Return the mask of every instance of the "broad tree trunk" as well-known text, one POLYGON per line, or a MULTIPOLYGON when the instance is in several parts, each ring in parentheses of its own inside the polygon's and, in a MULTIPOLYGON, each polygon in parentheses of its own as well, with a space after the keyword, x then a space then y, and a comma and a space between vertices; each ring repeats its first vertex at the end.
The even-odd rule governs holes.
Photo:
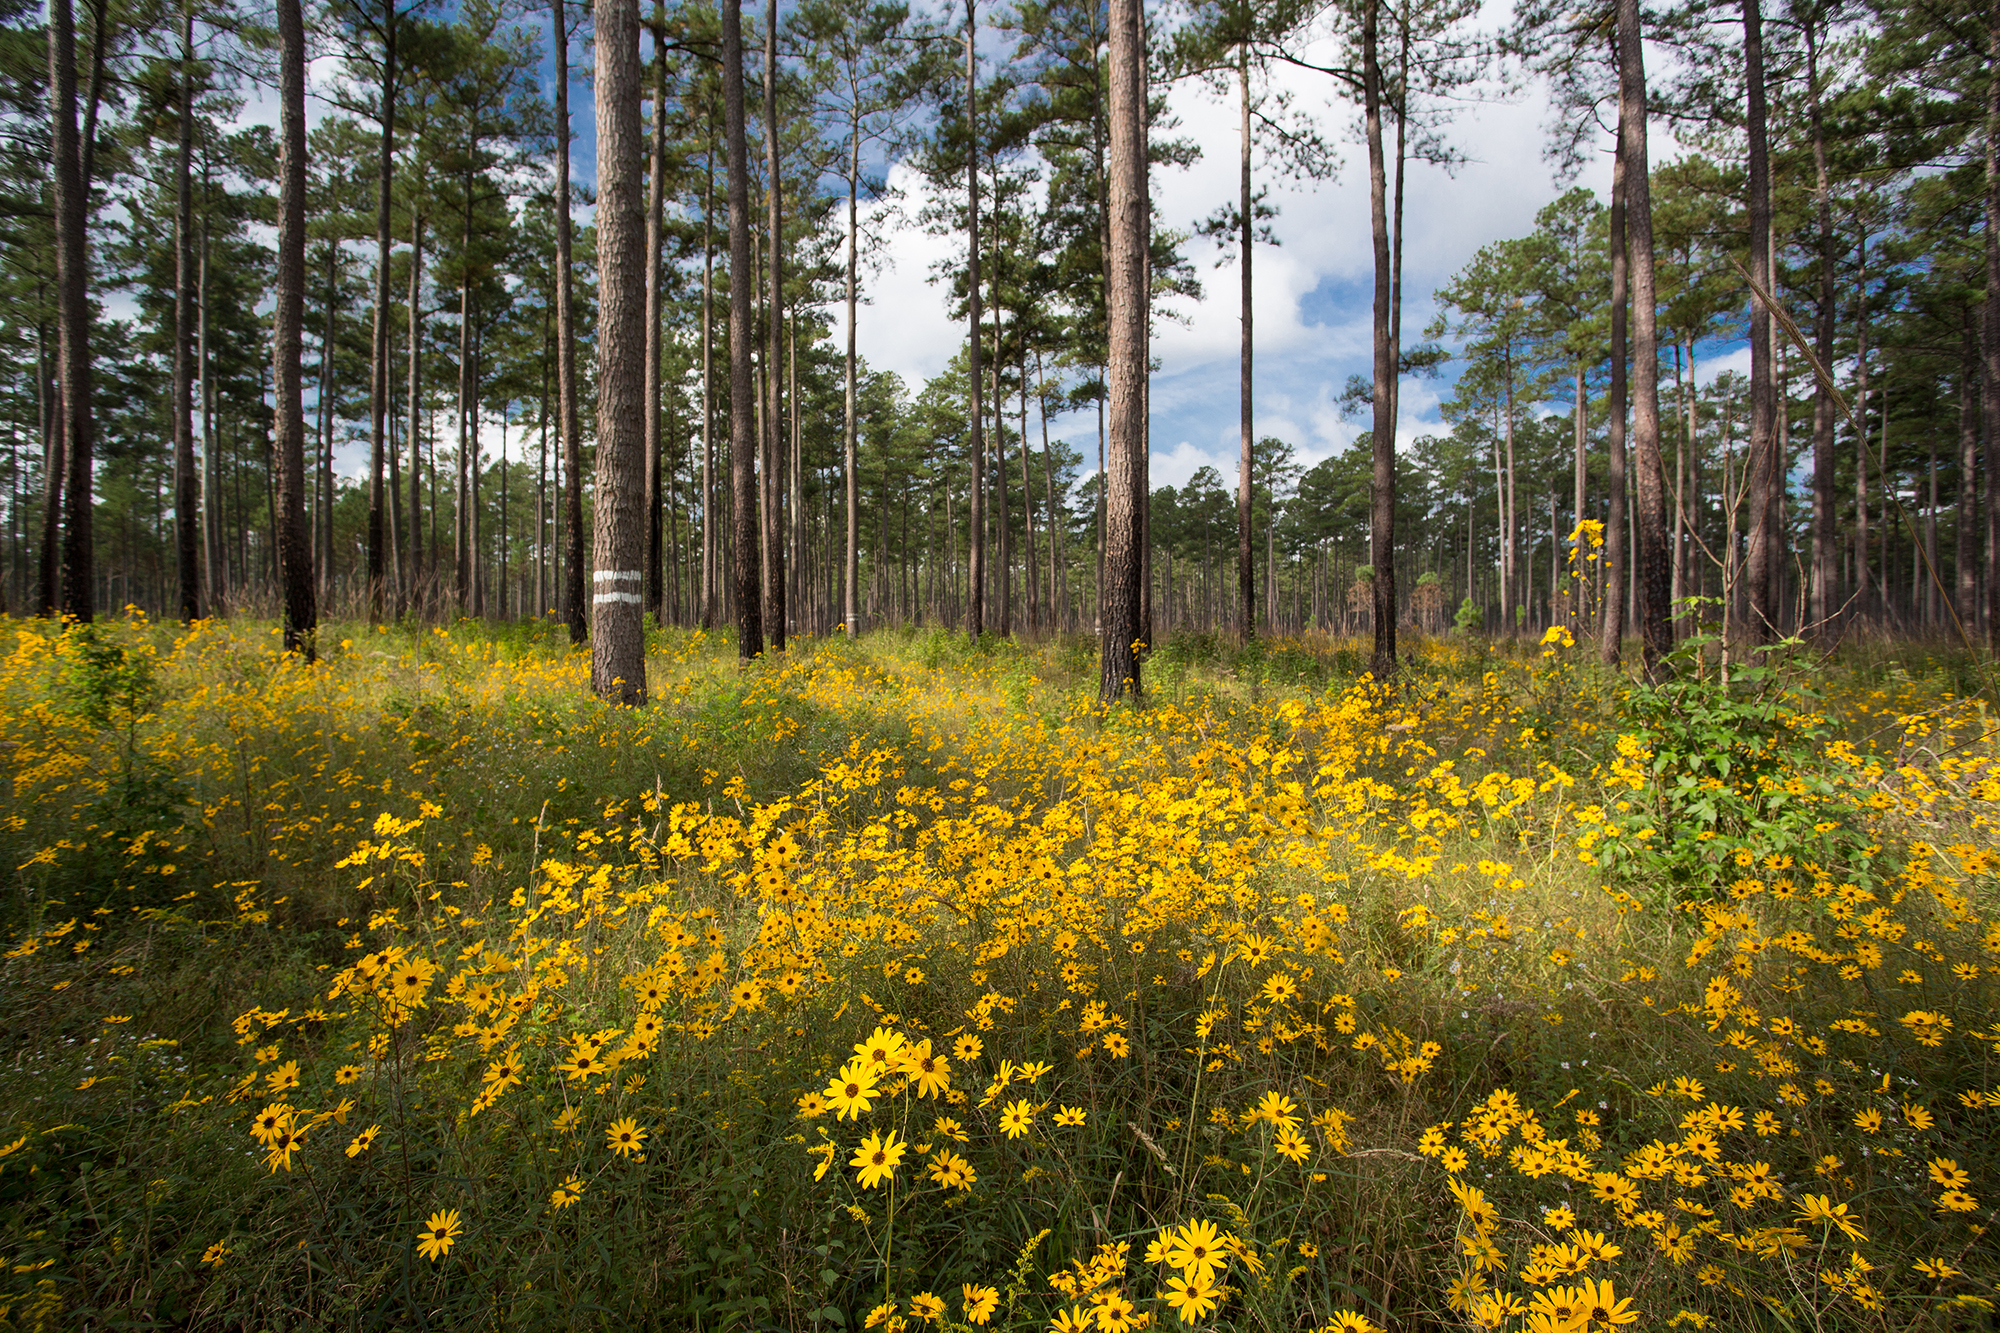
POLYGON ((966 0, 966 75, 968 243, 969 357, 970 497, 970 543, 968 577, 969 586, 967 632, 975 640, 983 633, 985 568, 984 442, 983 427, 978 161, 979 129, 976 71, 976 0, 966 0))
POLYGON ((194 451, 192 342, 194 335, 193 285, 194 271, 191 172, 192 124, 192 4, 182 14, 178 137, 176 157, 175 310, 173 361, 173 414, 176 560, 181 618, 188 623, 201 617, 200 484, 194 451))
POLYGON ((1627 329, 1628 309, 1627 200, 1629 169, 1625 154, 1626 139, 1620 123, 1614 156, 1612 197, 1609 209, 1610 281, 1610 366, 1608 439, 1609 461, 1607 480, 1608 500, 1603 565, 1604 589, 1599 630, 1601 659, 1608 666, 1621 662, 1626 606, 1627 517, 1626 490, 1627 329))
POLYGON ((1237 502, 1238 613, 1241 636, 1246 642, 1255 636, 1256 596, 1252 531, 1254 422, 1253 385, 1254 363, 1252 261, 1254 239, 1252 175, 1252 112, 1249 86, 1248 45, 1239 46, 1240 122, 1239 156, 1240 292, 1239 472, 1237 502))
POLYGON ((70 0, 51 0, 49 31, 50 90, 52 118, 52 175, 56 254, 59 397, 58 415, 63 445, 63 532, 60 586, 62 614, 85 624, 94 618, 92 461, 94 422, 91 411, 92 365, 88 334, 86 216, 78 127, 73 12, 70 0))
MULTIPOLYGON (((1779 539, 1777 513, 1783 461, 1778 457, 1772 317, 1754 299, 1750 325, 1751 371, 1750 434, 1746 464, 1750 510, 1749 546, 1745 574, 1749 604, 1748 635, 1752 643, 1767 643, 1776 631, 1779 539)), ((1743 0, 1747 102, 1750 271, 1767 292, 1776 295, 1770 242, 1771 210, 1767 109, 1760 0, 1743 0)))
POLYGON ((1102 620, 1100 699, 1108 703, 1141 692, 1140 659, 1134 647, 1142 632, 1143 453, 1146 364, 1145 218, 1146 124, 1143 41, 1140 0, 1111 0, 1109 56, 1109 281, 1107 293, 1109 348, 1109 455, 1106 475, 1107 535, 1101 596, 1102 620))
POLYGON ((1639 1, 1618 0, 1617 13, 1620 83, 1620 129, 1626 166, 1626 220, 1629 245, 1633 414, 1637 554, 1637 613, 1645 671, 1657 680, 1673 644, 1669 606, 1671 563, 1667 536, 1658 380, 1657 302, 1647 140, 1648 116, 1639 1))
POLYGON ((1397 350, 1391 342, 1391 278, 1386 196, 1386 176, 1381 128, 1382 79, 1379 58, 1379 0, 1369 0, 1363 23, 1363 91, 1370 178, 1370 202, 1374 276, 1373 307, 1373 396, 1370 560, 1374 570, 1371 585, 1373 644, 1370 671, 1377 681, 1389 681, 1397 672, 1394 504, 1396 499, 1395 400, 1397 350))
POLYGON ((640 362, 650 345, 646 320, 651 299, 642 288, 651 267, 643 251, 647 238, 646 199, 642 181, 643 144, 639 108, 642 78, 639 54, 637 0, 598 0, 595 8, 598 272, 599 308, 597 339, 597 486, 593 517, 592 686, 598 696, 633 706, 647 701, 641 563, 645 553, 645 486, 648 434, 647 374, 640 362))
POLYGON ((583 644, 588 634, 588 609, 584 571, 580 428, 576 358, 576 337, 569 272, 572 264, 572 221, 570 213, 570 124, 568 106, 569 68, 565 0, 552 0, 552 37, 556 69, 555 92, 557 153, 556 160, 555 218, 557 265, 555 287, 559 420, 565 488, 562 500, 566 551, 563 560, 563 608, 572 644, 583 644))
POLYGON ((280 186, 273 345, 274 401, 273 442, 276 465, 276 554, 284 604, 283 643, 288 652, 303 652, 312 661, 317 620, 311 555, 304 510, 305 467, 304 454, 305 426, 302 403, 302 327, 304 307, 306 216, 305 40, 300 0, 275 0, 280 52, 281 133, 280 138, 280 186))
POLYGON ((734 592, 737 606, 739 659, 746 662, 763 655, 756 464, 757 440, 754 428, 756 403, 751 361, 754 333, 752 322, 753 267, 751 247, 740 0, 722 0, 722 45, 730 236, 730 416, 731 472, 733 498, 734 592))

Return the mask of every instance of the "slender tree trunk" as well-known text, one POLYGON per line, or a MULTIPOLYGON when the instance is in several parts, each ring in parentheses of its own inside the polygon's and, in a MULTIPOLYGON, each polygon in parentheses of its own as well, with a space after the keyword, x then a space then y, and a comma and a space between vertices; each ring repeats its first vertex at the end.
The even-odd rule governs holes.
MULTIPOLYGON (((1856 222, 1858 231, 1856 305, 1856 416, 1860 426, 1855 439, 1856 490, 1855 567, 1855 595, 1860 620, 1868 622, 1874 582, 1871 572, 1870 503, 1868 480, 1869 458, 1867 427, 1870 393, 1867 231, 1866 220, 1857 212, 1856 222)), ((1995 456, 1989 452, 1989 465, 1995 456)), ((1992 409, 2000 414, 2000 405, 1992 409)), ((1993 448, 1989 434, 1989 449, 1993 448)))
POLYGON ((650 343, 646 321, 651 300, 642 287, 652 267, 643 251, 648 233, 639 106, 642 86, 637 0, 597 0, 595 8, 598 282, 597 371, 597 484, 593 518, 592 685, 598 696, 633 706, 647 701, 641 563, 645 555, 646 453, 649 433, 646 368, 639 364, 650 343))
MULTIPOLYGON (((1783 461, 1777 457, 1774 361, 1769 312, 1757 308, 1754 299, 1750 325, 1751 371, 1750 435, 1746 463, 1750 509, 1749 545, 1745 573, 1749 606, 1748 634, 1753 643, 1768 642, 1777 628, 1777 491, 1783 461)), ((1750 271, 1774 298, 1776 290, 1770 245, 1771 201, 1764 60, 1760 0, 1743 0, 1747 97, 1750 271)))
POLYGON ((1987 628, 1989 649, 2000 654, 2000 3, 1989 5, 1988 24, 1984 182, 1984 223, 1985 293, 1982 328, 1984 369, 1982 403, 1986 432, 1986 489, 1985 568, 1987 584, 1987 628))
POLYGON ((461 615, 470 605, 472 551, 470 526, 472 477, 477 468, 477 385, 475 365, 469 257, 472 237, 471 177, 464 180, 465 202, 462 236, 462 253, 469 259, 461 275, 458 398, 458 456, 454 511, 454 601, 461 615))
MULTIPOLYGON (((325 320, 322 337, 322 360, 319 385, 320 449, 316 467, 316 489, 320 496, 319 511, 315 518, 319 591, 322 605, 331 602, 333 587, 333 512, 335 488, 332 457, 335 413, 334 390, 335 330, 339 245, 328 242, 328 259, 325 320)), ((191 424, 186 477, 195 479, 191 424)), ((199 481, 194 481, 192 506, 198 507, 199 481)))
MULTIPOLYGON (((421 281, 423 254, 423 218, 413 199, 411 225, 412 246, 408 294, 408 341, 407 380, 409 489, 406 528, 408 553, 409 594, 413 608, 421 608, 428 597, 421 511, 421 441, 422 405, 421 356, 423 332, 421 298, 421 281)), ((392 494, 392 508, 398 502, 392 494)))
MULTIPOLYGON (((1834 457, 1836 418, 1831 392, 1826 384, 1817 383, 1814 401, 1813 518, 1813 557, 1810 614, 1815 633, 1824 640, 1830 638, 1837 572, 1837 535, 1834 508, 1834 457)), ((1819 233, 1820 297, 1815 332, 1815 352, 1823 369, 1833 366, 1836 310, 1836 247, 1819 70, 1819 27, 1810 21, 1804 29, 1807 41, 1811 132, 1816 181, 1816 208, 1819 233)))
POLYGON ((645 216, 645 289, 643 368, 645 412, 643 450, 644 500, 644 594, 646 607, 661 624, 664 597, 661 516, 662 493, 661 478, 663 390, 661 365, 663 304, 662 279, 663 222, 666 162, 666 65, 664 53, 664 12, 656 3, 653 26, 653 122, 645 216))
POLYGON ((765 518, 764 547, 767 563, 764 586, 766 627, 773 652, 785 652, 788 626, 784 509, 782 337, 785 305, 783 293, 783 189, 777 108, 775 43, 778 24, 778 0, 768 0, 764 70, 764 135, 767 179, 766 224, 768 289, 765 328, 765 382, 769 397, 763 424, 765 518))
POLYGON ((562 530, 567 544, 562 558, 563 606, 572 644, 582 644, 587 639, 589 618, 584 570, 581 443, 576 358, 576 339, 570 271, 573 262, 570 186, 570 122, 568 104, 569 70, 565 0, 552 0, 552 40, 556 70, 555 91, 557 153, 555 195, 557 364, 559 421, 564 482, 562 530))
MULTIPOLYGON (((50 95, 52 118, 52 186, 55 237, 58 338, 58 413, 63 444, 61 494, 63 512, 59 608, 65 616, 87 624, 94 618, 94 582, 92 457, 94 428, 91 399, 92 368, 88 326, 86 216, 78 127, 73 14, 70 0, 51 0, 49 30, 50 95)), ((51 496, 58 494, 55 483, 49 482, 51 496)))
POLYGON ((368 614, 372 624, 382 619, 386 557, 384 494, 385 441, 389 374, 389 318, 397 58, 397 21, 394 0, 384 0, 384 27, 385 49, 381 95, 376 231, 376 265, 370 375, 370 462, 367 531, 368 614))
POLYGON ((1656 275, 1648 157, 1648 115, 1639 0, 1618 0, 1617 22, 1620 63, 1620 130, 1625 146, 1632 342, 1633 442, 1634 446, 1637 555, 1637 608, 1644 666, 1649 676, 1658 679, 1673 643, 1669 607, 1671 567, 1667 535, 1658 379, 1656 275))
POLYGON ((970 539, 968 576, 969 590, 967 633, 976 640, 984 630, 985 540, 982 332, 979 220, 979 125, 976 70, 976 0, 966 0, 966 101, 967 149, 969 353, 970 502, 969 511, 970 539))
POLYGON ((203 561, 210 615, 226 614, 230 590, 227 548, 223 538, 225 517, 222 505, 219 446, 216 438, 212 364, 209 352, 209 281, 210 235, 207 215, 208 179, 204 168, 201 246, 197 261, 196 288, 196 376, 200 391, 201 435, 200 475, 203 561))
POLYGON ((1980 374, 1971 312, 1968 308, 1963 333, 1960 380, 1960 440, 1955 552, 1957 594, 1955 600, 1960 629, 1969 636, 1976 631, 1978 615, 1978 546, 1975 533, 1978 513, 1976 484, 1979 440, 1979 422, 1976 393, 1980 374))
POLYGON ((1241 637, 1246 642, 1255 636, 1256 594, 1252 532, 1254 424, 1253 379, 1254 358, 1252 265, 1254 241, 1252 171, 1252 108, 1249 84, 1248 48, 1246 44, 1239 46, 1240 124, 1239 144, 1240 304, 1239 464, 1237 500, 1238 614, 1241 637))
POLYGON ((1020 371, 1020 425, 1018 441, 1022 491, 1022 505, 1024 522, 1023 587, 1026 603, 1027 627, 1030 633, 1035 631, 1040 621, 1037 590, 1037 563, 1032 482, 1027 431, 1028 419, 1028 386, 1026 341, 1024 336, 1021 350, 1020 371))
POLYGON ((705 169, 706 194, 703 215, 703 275, 701 325, 702 391, 702 469, 701 473, 702 555, 702 602, 699 625, 704 632, 714 628, 718 610, 720 546, 721 529, 716 520, 716 491, 714 487, 712 321, 714 254, 712 219, 715 208, 715 181, 714 160, 716 145, 711 102, 705 169))
POLYGON ((280 197, 274 321, 274 451, 277 467, 276 554, 284 601, 283 642, 288 652, 304 652, 309 663, 314 658, 317 621, 312 564, 304 508, 305 468, 305 427, 302 402, 302 327, 304 307, 306 216, 305 40, 300 0, 275 0, 280 49, 280 197))
POLYGON ((1396 634, 1395 519, 1396 487, 1395 430, 1397 350, 1391 343, 1391 281, 1385 169, 1381 129, 1382 80, 1379 59, 1379 0, 1369 0, 1363 23, 1363 83, 1365 124, 1370 177, 1370 202, 1374 276, 1373 311, 1373 406, 1370 546, 1373 641, 1370 670, 1377 682, 1391 681, 1397 670, 1396 634))
POLYGON ((849 155, 845 290, 846 304, 845 409, 843 438, 845 497, 843 624, 850 639, 860 631, 858 596, 859 486, 857 460, 857 420, 858 208, 860 121, 858 90, 850 89, 849 155))
POLYGON ((1141 692, 1140 659, 1134 647, 1142 632, 1143 453, 1145 446, 1144 395, 1147 299, 1145 284, 1146 112, 1141 0, 1111 0, 1109 56, 1109 182, 1110 280, 1107 293, 1109 346, 1109 451, 1107 485, 1107 537, 1102 607, 1100 699, 1107 703, 1141 692))
POLYGON ((757 439, 754 429, 756 402, 751 360, 753 347, 752 300, 754 282, 751 244, 740 0, 722 0, 723 80, 730 225, 730 407, 731 475, 733 496, 734 592, 737 607, 739 660, 746 662, 763 655, 762 606, 758 552, 757 439))
POLYGON ((173 413, 176 558, 181 618, 189 623, 201 617, 200 484, 194 451, 192 358, 194 257, 191 176, 192 116, 192 2, 182 13, 179 82, 179 119, 176 160, 175 287, 175 325, 173 359, 173 413))
POLYGON ((1609 211, 1610 245, 1610 345, 1608 506, 1603 563, 1605 583, 1600 622, 1600 657, 1607 666, 1621 662, 1626 606, 1626 445, 1628 292, 1627 195, 1630 170, 1626 158, 1626 139, 1620 124, 1614 158, 1612 197, 1609 211))

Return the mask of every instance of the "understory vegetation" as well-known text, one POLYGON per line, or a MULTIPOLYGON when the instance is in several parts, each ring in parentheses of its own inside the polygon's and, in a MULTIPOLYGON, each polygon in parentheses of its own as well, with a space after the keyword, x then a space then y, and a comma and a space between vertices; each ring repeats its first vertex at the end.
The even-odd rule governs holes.
POLYGON ((1418 642, 1393 689, 1362 678, 1365 644, 1180 637, 1152 652, 1143 707, 1099 708, 1094 641, 979 641, 927 630, 795 641, 789 654, 738 669, 732 639, 673 630, 649 638, 650 707, 603 705, 558 627, 322 628, 318 667, 284 655, 268 623, 0 623, 0 744, 12 789, 0 826, 10 881, 0 914, 0 1328, 983 1328, 1986 1329, 1994 1311, 2000 973, 2000 770, 1987 666, 1963 655, 1861 646, 1828 663, 1791 648, 1726 666, 1698 642, 1658 688, 1595 667, 1559 628, 1513 647, 1457 638, 1418 642))

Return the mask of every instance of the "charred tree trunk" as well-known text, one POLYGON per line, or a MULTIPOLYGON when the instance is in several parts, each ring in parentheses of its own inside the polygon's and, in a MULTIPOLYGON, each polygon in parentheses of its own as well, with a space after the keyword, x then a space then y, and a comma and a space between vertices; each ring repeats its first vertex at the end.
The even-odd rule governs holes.
MULTIPOLYGON (((1749 602, 1748 635, 1752 643, 1769 642, 1778 625, 1778 498, 1784 460, 1779 458, 1776 426, 1775 369, 1771 315, 1753 300, 1750 328, 1751 369, 1750 433, 1747 462, 1750 521, 1745 577, 1749 602)), ((1754 278, 1776 299, 1771 247, 1771 190, 1760 0, 1743 0, 1747 87, 1749 268, 1754 278)))
POLYGON ((984 441, 983 437, 981 296, 978 164, 979 126, 976 73, 976 0, 966 0, 966 117, 968 228, 969 376, 970 482, 968 594, 967 633, 975 640, 983 633, 985 568, 984 441))

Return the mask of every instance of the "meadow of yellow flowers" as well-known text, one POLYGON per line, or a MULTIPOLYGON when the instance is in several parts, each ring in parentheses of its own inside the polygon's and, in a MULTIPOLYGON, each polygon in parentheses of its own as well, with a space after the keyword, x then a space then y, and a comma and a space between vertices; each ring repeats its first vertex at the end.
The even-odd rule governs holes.
POLYGON ((1353 644, 1173 642, 1153 653, 1146 707, 1098 710, 1089 643, 987 644, 921 631, 817 642, 741 671, 725 639, 668 631, 650 641, 651 707, 621 711, 588 697, 588 661, 537 627, 328 631, 317 667, 284 657, 268 624, 149 625, 134 618, 82 630, 0 621, 0 740, 8 781, 0 1098, 0 1328, 623 1327, 1394 1330, 1989 1329, 2000 1273, 1993 1223, 2000 1086, 2000 753, 1981 664, 1911 651, 1721 669, 1692 660, 1657 690, 1587 664, 1560 631, 1511 651, 1460 640, 1419 643, 1395 689, 1360 679, 1353 644))

